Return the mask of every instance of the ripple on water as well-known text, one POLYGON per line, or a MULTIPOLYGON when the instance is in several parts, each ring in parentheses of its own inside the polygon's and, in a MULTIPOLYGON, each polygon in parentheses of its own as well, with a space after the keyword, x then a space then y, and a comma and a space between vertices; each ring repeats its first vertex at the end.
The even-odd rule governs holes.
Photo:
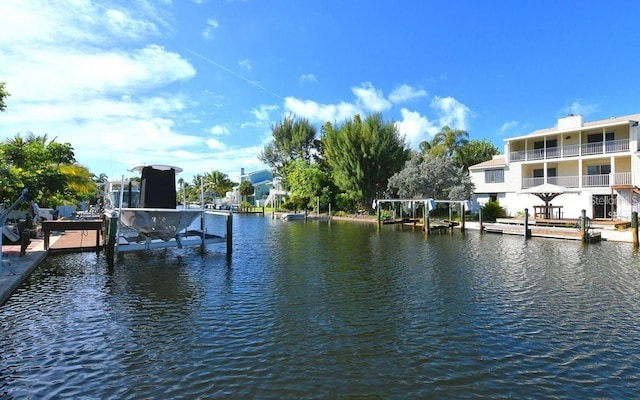
POLYGON ((635 256, 625 244, 603 243, 584 247, 570 242, 537 240, 473 234, 424 236, 401 228, 333 223, 285 223, 267 218, 235 218, 234 254, 230 262, 219 250, 201 254, 189 248, 126 256, 110 270, 91 253, 50 258, 0 310, 0 339, 3 344, 0 366, 0 397, 201 398, 231 397, 250 398, 362 397, 369 398, 482 397, 586 397, 597 393, 605 397, 621 398, 640 397, 640 340, 637 320, 640 315, 640 277, 635 256))

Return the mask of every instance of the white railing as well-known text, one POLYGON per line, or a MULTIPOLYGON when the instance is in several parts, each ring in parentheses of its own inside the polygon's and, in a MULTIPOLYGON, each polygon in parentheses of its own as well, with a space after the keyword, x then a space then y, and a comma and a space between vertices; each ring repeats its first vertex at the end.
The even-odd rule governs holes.
POLYGON ((552 184, 569 188, 575 188, 579 187, 579 176, 557 176, 553 177, 548 177, 548 182, 552 184))
POLYGON ((541 185, 544 183, 544 178, 538 177, 534 178, 523 178, 522 183, 522 188, 525 189, 536 186, 541 185))
POLYGON ((610 174, 601 174, 597 175, 589 175, 583 176, 583 187, 605 187, 609 186, 610 182, 610 174))
MULTIPOLYGON (((582 180, 582 187, 607 187, 611 185, 632 185, 632 172, 622 172, 624 173, 607 174, 576 176, 561 176, 547 177, 547 181, 548 183, 569 188, 578 188, 581 180, 582 180)), ((538 177, 533 178, 522 178, 522 189, 525 189, 544 184, 545 183, 544 178, 538 177)))
POLYGON ((617 173, 613 174, 613 184, 618 185, 631 185, 632 183, 632 176, 631 172, 625 172, 623 173, 617 173))
POLYGON ((610 141, 584 144, 580 145, 567 145, 559 147, 554 147, 543 149, 538 149, 523 151, 513 151, 509 153, 509 161, 529 161, 547 159, 566 158, 579 156, 625 152, 629 151, 629 139, 621 139, 610 141))

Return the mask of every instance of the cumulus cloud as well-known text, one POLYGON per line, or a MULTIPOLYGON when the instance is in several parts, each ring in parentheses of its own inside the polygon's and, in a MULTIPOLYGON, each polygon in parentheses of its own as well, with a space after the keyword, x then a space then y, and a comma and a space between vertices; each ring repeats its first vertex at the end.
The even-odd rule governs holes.
POLYGON ((437 126, 425 116, 421 115, 419 112, 411 111, 403 107, 400 111, 402 117, 402 121, 396 122, 396 126, 399 132, 405 136, 411 147, 416 148, 421 141, 428 140, 439 130, 437 126))
POLYGON ((431 106, 437 113, 439 117, 439 126, 448 126, 455 129, 468 130, 469 124, 469 120, 473 115, 471 111, 468 107, 452 97, 441 97, 435 96, 431 103, 431 106))
POLYGON ((207 145, 210 149, 217 150, 224 150, 227 146, 222 142, 216 139, 212 138, 206 140, 207 145))
POLYGON ((427 92, 422 89, 416 89, 408 85, 404 84, 393 90, 389 96, 389 100, 394 103, 400 103, 410 101, 419 98, 427 96, 427 92))
POLYGON ((365 110, 375 112, 380 112, 388 110, 391 108, 391 102, 384 98, 382 91, 375 89, 370 82, 366 82, 358 87, 352 87, 351 90, 357 99, 357 103, 365 110))
POLYGON ((306 118, 313 123, 323 123, 328 121, 332 122, 336 121, 340 122, 347 119, 351 119, 355 114, 362 113, 362 109, 353 104, 345 102, 341 102, 338 104, 321 104, 311 100, 302 100, 291 97, 286 97, 284 105, 286 110, 292 113, 298 117, 306 118))
POLYGON ((175 116, 186 115, 185 110, 192 102, 179 93, 166 94, 154 93, 175 82, 191 79, 196 72, 192 65, 178 54, 152 42, 135 47, 138 40, 157 36, 156 13, 150 8, 145 8, 145 13, 132 7, 126 11, 99 5, 92 1, 78 0, 66 3, 64 7, 47 1, 35 1, 8 3, 0 14, 0 25, 8 35, 0 44, 3 61, 0 65, 0 74, 11 94, 9 111, 0 120, 0 130, 9 134, 20 132, 45 132, 59 141, 72 143, 79 162, 91 161, 94 166, 106 159, 111 163, 127 163, 142 157, 144 162, 170 162, 176 159, 171 154, 180 149, 204 147, 203 138, 181 132, 175 116), (136 12, 149 18, 136 17, 136 12))
POLYGON ((229 129, 225 127, 220 125, 215 125, 217 126, 213 126, 209 131, 211 134, 216 135, 229 135, 230 133, 229 129))

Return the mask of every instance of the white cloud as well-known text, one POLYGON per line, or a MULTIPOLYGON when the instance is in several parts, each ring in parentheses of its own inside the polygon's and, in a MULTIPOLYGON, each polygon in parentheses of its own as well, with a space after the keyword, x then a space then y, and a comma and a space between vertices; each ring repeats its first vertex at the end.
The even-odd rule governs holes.
POLYGON ((435 96, 430 105, 436 111, 439 116, 439 123, 440 127, 444 126, 448 126, 454 129, 468 130, 469 124, 469 119, 474 115, 468 107, 452 97, 441 97, 435 96))
POLYGON ((600 106, 597 104, 584 104, 579 100, 575 100, 572 104, 562 109, 561 115, 573 114, 586 116, 595 112, 599 111, 600 106))
POLYGON ((263 122, 268 122, 270 118, 269 116, 271 112, 278 109, 278 106, 272 105, 261 105, 258 109, 255 108, 251 110, 252 114, 255 116, 258 121, 263 122))
POLYGON ((336 121, 341 122, 344 120, 353 118, 354 115, 359 113, 362 114, 362 110, 353 104, 344 102, 337 104, 320 104, 311 100, 301 100, 291 97, 286 97, 284 106, 286 110, 292 113, 297 117, 307 118, 311 123, 323 123, 328 121, 332 122, 336 121))
POLYGON ((299 81, 302 83, 310 82, 313 83, 317 82, 317 81, 316 77, 312 74, 304 74, 299 77, 299 81))
POLYGON ((509 121, 502 124, 499 130, 499 133, 502 135, 518 127, 519 123, 516 121, 509 121))
POLYGON ((411 111, 403 107, 400 111, 402 118, 401 122, 396 122, 396 126, 399 132, 405 136, 411 147, 417 148, 420 142, 427 140, 438 132, 438 127, 431 121, 427 117, 422 115, 419 112, 411 111))
POLYGON ((238 62, 238 64, 239 66, 248 70, 249 72, 252 68, 252 65, 250 61, 251 60, 245 59, 238 62))
POLYGON ((212 138, 208 139, 205 141, 210 149, 219 150, 224 150, 226 147, 226 145, 222 142, 216 139, 212 138))
POLYGON ((133 18, 138 10, 119 11, 90 1, 76 0, 62 4, 35 0, 27 2, 11 2, 3 6, 0 21, 5 39, 0 44, 3 61, 0 65, 0 74, 11 94, 8 111, 0 120, 0 130, 5 136, 23 132, 46 133, 59 142, 72 143, 78 162, 91 164, 91 168, 104 168, 109 165, 125 164, 130 168, 132 159, 147 162, 174 162, 176 151, 204 148, 203 138, 180 132, 180 119, 192 115, 184 110, 194 103, 179 93, 159 93, 169 84, 193 78, 196 72, 192 65, 176 53, 168 51, 162 46, 150 43, 135 47, 138 40, 157 34, 156 14, 148 3, 141 14, 153 16, 154 20, 133 18))
POLYGON ((427 92, 422 89, 416 89, 408 85, 404 84, 393 90, 389 96, 389 100, 394 103, 398 103, 405 102, 418 98, 427 96, 427 92))
POLYGON ((388 110, 391 108, 391 102, 384 98, 382 91, 376 90, 370 82, 365 82, 359 87, 352 87, 351 89, 357 99, 357 103, 366 110, 374 112, 380 112, 388 110))
POLYGON ((147 21, 132 18, 120 10, 110 9, 105 11, 105 22, 108 28, 114 35, 137 40, 150 35, 159 35, 158 27, 154 23, 147 21))
POLYGON ((216 125, 211 128, 209 132, 214 135, 229 135, 230 133, 229 129, 225 127, 220 125, 216 125))
POLYGON ((206 26, 202 33, 202 37, 207 40, 211 40, 214 36, 214 32, 219 28, 219 24, 217 20, 213 18, 209 18, 206 22, 206 26))

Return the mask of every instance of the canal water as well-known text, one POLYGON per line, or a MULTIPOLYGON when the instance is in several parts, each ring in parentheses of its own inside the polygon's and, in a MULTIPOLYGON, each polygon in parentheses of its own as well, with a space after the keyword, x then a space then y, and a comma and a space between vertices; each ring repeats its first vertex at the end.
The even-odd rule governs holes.
POLYGON ((640 390, 640 263, 630 244, 601 243, 584 246, 576 242, 503 236, 473 232, 425 236, 409 228, 338 222, 278 221, 262 216, 234 216, 234 254, 227 260, 224 244, 212 246, 203 254, 194 249, 171 249, 123 256, 112 269, 93 253, 50 257, 0 310, 0 399, 44 398, 341 398, 346 399, 510 397, 517 398, 639 398, 640 390))

